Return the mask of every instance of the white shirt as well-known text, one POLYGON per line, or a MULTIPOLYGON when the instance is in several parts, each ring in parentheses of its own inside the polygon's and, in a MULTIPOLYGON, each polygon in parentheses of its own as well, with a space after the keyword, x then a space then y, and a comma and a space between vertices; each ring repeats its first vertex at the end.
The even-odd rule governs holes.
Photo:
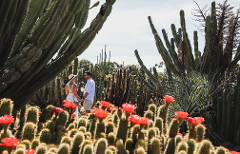
POLYGON ((83 94, 84 96, 86 92, 90 94, 84 99, 87 99, 93 102, 95 93, 95 82, 91 79, 93 78, 91 78, 87 80, 87 84, 85 86, 84 90, 84 94, 83 94))

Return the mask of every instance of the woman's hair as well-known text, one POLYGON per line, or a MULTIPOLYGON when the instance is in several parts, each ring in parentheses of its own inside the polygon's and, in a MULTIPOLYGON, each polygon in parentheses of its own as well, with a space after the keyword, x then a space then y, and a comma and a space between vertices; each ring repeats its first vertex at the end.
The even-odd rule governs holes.
POLYGON ((69 83, 75 83, 75 79, 74 81, 75 76, 69 83))

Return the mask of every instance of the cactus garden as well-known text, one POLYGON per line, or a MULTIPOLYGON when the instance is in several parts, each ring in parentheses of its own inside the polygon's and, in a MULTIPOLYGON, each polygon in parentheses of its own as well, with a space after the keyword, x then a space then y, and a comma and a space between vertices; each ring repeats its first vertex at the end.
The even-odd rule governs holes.
POLYGON ((42 154, 47 153, 70 154, 89 154, 94 153, 101 154, 112 154, 116 153, 121 154, 133 153, 142 154, 147 153, 156 154, 165 153, 163 154, 186 153, 195 154, 208 153, 225 154, 232 152, 223 147, 216 147, 208 140, 204 138, 206 128, 204 125, 204 118, 200 117, 188 117, 188 112, 177 111, 175 116, 168 124, 167 119, 167 110, 172 103, 175 103, 172 96, 165 95, 163 100, 164 104, 158 107, 154 104, 150 104, 143 117, 136 115, 135 112, 136 107, 131 104, 124 103, 121 108, 117 107, 106 101, 100 101, 100 108, 94 108, 91 114, 83 116, 78 120, 74 119, 74 115, 64 109, 50 105, 45 108, 41 111, 38 106, 27 106, 25 112, 23 112, 17 117, 13 119, 12 112, 14 102, 9 99, 1 99, 0 109, 3 116, 0 117, 1 131, 1 140, 0 149, 2 154, 25 154, 42 154), (185 120, 188 126, 188 130, 185 134, 179 133, 179 128, 185 120))
POLYGON ((179 10, 180 27, 178 29, 175 24, 170 24, 172 37, 166 29, 162 29, 162 36, 158 35, 154 17, 147 15, 150 30, 157 49, 163 61, 152 67, 148 68, 137 49, 132 52, 139 65, 124 65, 124 61, 120 64, 111 60, 111 55, 117 54, 112 51, 107 52, 107 45, 100 53, 95 64, 81 56, 88 48, 108 21, 114 10, 116 0, 104 0, 104 2, 87 0, 0 0, 0 154, 240 154, 240 38, 240 8, 236 8, 226 0, 221 3, 212 2, 209 9, 201 8, 196 1, 197 9, 192 13, 201 26, 200 31, 194 31, 192 43, 186 27, 186 11, 179 10), (92 105, 89 111, 84 105, 85 99, 88 95, 84 97, 86 88, 89 78, 85 77, 88 70, 95 86, 92 105), (77 103, 67 100, 68 94, 66 88, 73 78, 76 85, 77 103), (202 51, 200 47, 199 32, 204 36, 204 43, 202 51), (98 9, 93 20, 88 15, 98 9), (161 73, 158 68, 163 68, 161 73))

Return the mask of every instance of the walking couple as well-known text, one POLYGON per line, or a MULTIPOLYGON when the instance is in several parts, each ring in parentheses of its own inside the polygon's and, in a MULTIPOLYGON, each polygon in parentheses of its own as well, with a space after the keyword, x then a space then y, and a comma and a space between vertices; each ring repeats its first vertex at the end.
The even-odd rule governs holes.
MULTIPOLYGON (((67 83, 65 87, 65 91, 67 95, 67 96, 66 100, 77 104, 80 102, 78 101, 83 102, 83 106, 85 111, 86 116, 89 112, 90 114, 91 106, 92 108, 95 92, 95 83, 92 79, 91 76, 91 72, 89 71, 85 71, 84 76, 86 80, 87 78, 87 82, 85 86, 83 94, 83 98, 80 98, 77 93, 78 87, 76 83, 75 83, 77 75, 70 74, 68 77, 70 79, 68 83, 67 83)), ((74 113, 76 114, 75 118, 78 119, 78 105, 74 113)))

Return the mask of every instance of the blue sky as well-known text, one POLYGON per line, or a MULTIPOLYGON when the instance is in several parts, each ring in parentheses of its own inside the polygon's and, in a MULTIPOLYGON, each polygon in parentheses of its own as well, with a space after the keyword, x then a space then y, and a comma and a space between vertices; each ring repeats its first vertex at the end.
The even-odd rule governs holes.
MULTIPOLYGON (((180 18, 179 13, 182 8, 185 12, 186 26, 189 36, 191 42, 193 42, 192 35, 194 30, 198 30, 199 23, 193 20, 192 12, 194 8, 197 8, 196 4, 191 0, 120 0, 116 0, 111 13, 104 25, 91 44, 85 51, 85 52, 77 58, 81 59, 86 59, 95 64, 99 55, 107 44, 107 53, 111 50, 111 60, 120 64, 124 61, 124 65, 134 64, 138 64, 136 57, 134 55, 134 50, 137 49, 142 60, 148 68, 153 66, 157 63, 163 61, 156 47, 154 39, 146 17, 151 16, 156 29, 161 37, 162 39, 162 29, 166 30, 170 39, 172 37, 170 27, 173 22, 178 29, 180 26, 180 18)), ((100 0, 100 5, 96 8, 90 10, 88 20, 85 26, 89 26, 90 22, 95 17, 99 10, 101 5, 106 2, 104 0, 100 0)), ((210 6, 212 1, 206 0, 195 0, 202 9, 206 5, 210 6)), ((204 43, 204 38, 199 31, 198 35, 199 37, 199 50, 202 51, 204 43)), ((240 3, 239 0, 229 0, 228 3, 239 8, 240 3)), ((216 4, 224 2, 222 0, 215 0, 216 4)), ((92 0, 91 5, 97 2, 92 0)))

